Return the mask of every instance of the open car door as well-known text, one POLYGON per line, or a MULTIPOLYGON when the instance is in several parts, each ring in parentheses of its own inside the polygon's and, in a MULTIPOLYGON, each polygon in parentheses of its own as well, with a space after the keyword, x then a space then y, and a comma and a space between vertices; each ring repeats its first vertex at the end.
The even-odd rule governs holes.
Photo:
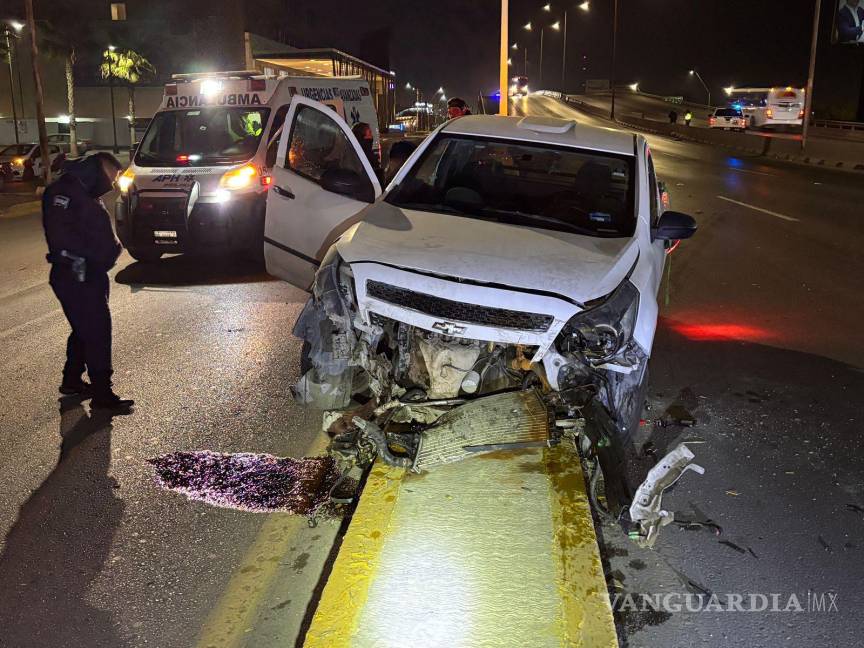
POLYGON ((381 187, 372 167, 346 122, 328 106, 295 94, 288 110, 272 173, 273 181, 267 196, 264 245, 264 252, 267 272, 305 290, 310 288, 317 268, 344 223, 381 195, 381 187))

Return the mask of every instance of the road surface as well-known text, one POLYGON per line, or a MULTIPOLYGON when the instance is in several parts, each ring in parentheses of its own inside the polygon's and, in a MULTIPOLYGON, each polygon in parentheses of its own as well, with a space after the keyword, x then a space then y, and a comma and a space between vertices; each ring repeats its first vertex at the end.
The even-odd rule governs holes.
MULTIPOLYGON (((339 527, 335 519, 310 529, 302 519, 208 507, 155 487, 147 458, 175 450, 251 451, 293 456, 315 454, 320 447, 319 420, 291 403, 286 389, 297 377, 299 346, 289 332, 306 296, 241 260, 170 257, 149 268, 122 256, 112 276, 117 391, 138 401, 135 413, 109 422, 76 405, 60 410, 56 392, 67 327, 49 288, 40 221, 31 198, 0 194, 0 388, 6 396, 0 415, 0 645, 128 648, 273 647, 293 644, 339 527)), ((719 537, 708 527, 666 528, 655 552, 639 550, 611 526, 601 528, 609 568, 621 593, 756 593, 807 596, 808 592, 837 594, 837 612, 673 613, 620 610, 621 635, 626 646, 858 646, 864 563, 864 454, 861 443, 864 348, 860 340, 864 188, 853 176, 726 154, 705 146, 648 137, 675 208, 696 215, 701 231, 673 254, 652 366, 652 418, 677 401, 696 417, 696 427, 643 428, 639 441, 658 454, 681 439, 691 439, 706 476, 686 475, 665 500, 681 519, 712 520, 723 528, 719 537)), ((532 96, 517 103, 518 111, 571 117, 605 126, 549 98, 532 96)))

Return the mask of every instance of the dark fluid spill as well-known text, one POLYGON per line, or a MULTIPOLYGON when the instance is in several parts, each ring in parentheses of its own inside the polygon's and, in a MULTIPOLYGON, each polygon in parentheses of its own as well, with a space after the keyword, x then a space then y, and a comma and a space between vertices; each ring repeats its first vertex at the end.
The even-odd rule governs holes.
POLYGON ((157 482, 164 488, 182 493, 189 498, 216 506, 256 512, 284 512, 302 515, 312 515, 329 512, 329 492, 340 476, 333 459, 329 457, 310 457, 298 459, 264 454, 242 453, 229 454, 206 451, 186 451, 165 454, 148 460, 155 468, 157 482))

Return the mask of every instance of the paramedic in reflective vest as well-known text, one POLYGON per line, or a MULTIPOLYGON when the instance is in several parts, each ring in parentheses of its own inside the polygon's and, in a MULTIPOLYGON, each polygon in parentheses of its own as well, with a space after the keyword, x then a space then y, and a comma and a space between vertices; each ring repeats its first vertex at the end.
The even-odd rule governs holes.
POLYGON ((49 282, 72 329, 67 341, 66 358, 60 389, 61 394, 69 396, 92 397, 91 407, 99 409, 129 409, 134 401, 121 399, 112 391, 111 324, 108 272, 114 265, 122 249, 113 231, 109 215, 100 198, 109 191, 123 166, 108 153, 98 153, 76 161, 67 162, 62 175, 45 190, 42 201, 44 229, 49 252, 47 258, 51 266, 49 282), (92 385, 83 381, 82 376, 86 369, 92 385))

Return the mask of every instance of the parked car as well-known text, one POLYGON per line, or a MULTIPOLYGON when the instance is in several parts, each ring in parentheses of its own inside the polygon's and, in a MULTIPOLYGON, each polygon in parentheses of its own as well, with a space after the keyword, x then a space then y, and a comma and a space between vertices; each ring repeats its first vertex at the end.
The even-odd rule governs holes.
POLYGON ((720 128, 726 130, 734 130, 743 132, 747 125, 747 121, 742 110, 738 108, 717 108, 713 114, 709 116, 709 128, 720 128))
MULTIPOLYGON (((71 150, 71 136, 67 133, 56 133, 48 136, 48 140, 49 144, 54 144, 59 146, 64 153, 69 154, 71 150)), ((78 138, 77 141, 79 155, 83 155, 85 153, 91 148, 92 144, 91 140, 78 138)))
MULTIPOLYGON (((27 143, 8 145, 0 149, 0 171, 7 180, 32 180, 42 174, 42 161, 39 143, 27 143)), ((52 171, 58 171, 61 167, 66 155, 57 144, 48 144, 48 151, 52 171)))

